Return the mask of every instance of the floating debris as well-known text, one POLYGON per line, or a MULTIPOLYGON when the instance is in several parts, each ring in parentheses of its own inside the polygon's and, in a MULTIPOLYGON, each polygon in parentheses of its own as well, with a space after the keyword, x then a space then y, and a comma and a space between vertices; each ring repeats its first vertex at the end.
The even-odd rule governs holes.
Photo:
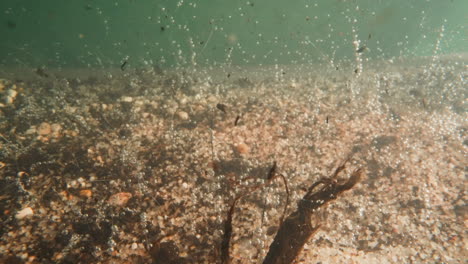
POLYGON ((365 45, 356 50, 356 53, 360 53, 364 52, 367 48, 365 45))
POLYGON ((16 22, 12 21, 13 20, 9 20, 6 22, 6 26, 10 29, 15 29, 17 25, 16 22))
POLYGON ((49 76, 49 74, 47 74, 44 68, 37 68, 35 71, 35 73, 41 77, 48 78, 49 76))
POLYGON ((126 59, 121 65, 120 68, 123 72, 124 71, 126 67, 127 63, 126 59))

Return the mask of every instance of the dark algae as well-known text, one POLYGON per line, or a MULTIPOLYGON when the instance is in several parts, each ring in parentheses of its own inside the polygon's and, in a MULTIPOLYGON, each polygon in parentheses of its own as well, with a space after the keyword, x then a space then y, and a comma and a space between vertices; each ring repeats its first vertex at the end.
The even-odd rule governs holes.
POLYGON ((286 212, 289 201, 289 190, 286 179, 282 174, 277 173, 277 165, 276 160, 268 172, 266 184, 254 187, 251 191, 237 197, 230 206, 224 223, 223 238, 221 244, 221 256, 220 263, 227 264, 231 263, 230 250, 230 243, 233 230, 232 221, 236 204, 241 198, 254 191, 263 187, 275 178, 279 174, 283 179, 288 196, 283 214, 280 220, 280 225, 275 237, 269 248, 268 252, 263 262, 265 264, 285 264, 294 263, 294 261, 302 250, 304 245, 308 242, 315 232, 320 228, 320 224, 312 225, 312 217, 319 208, 323 207, 330 202, 336 199, 344 192, 351 189, 359 182, 362 177, 362 170, 358 169, 352 172, 350 177, 346 180, 342 181, 338 181, 338 176, 346 167, 347 160, 340 165, 330 177, 321 179, 311 185, 303 198, 299 200, 297 210, 283 220, 286 212))
POLYGON ((341 193, 354 187, 361 178, 362 170, 359 169, 353 172, 349 179, 340 184, 335 177, 344 169, 344 164, 338 167, 332 177, 321 180, 311 185, 307 193, 298 203, 298 207, 296 211, 289 215, 281 225, 270 247, 267 255, 263 262, 265 264, 284 264, 293 263, 301 251, 304 245, 321 226, 318 224, 314 226, 311 223, 312 216, 319 208, 324 206, 331 201, 336 199, 341 193), (317 189, 320 185, 321 187, 317 189))

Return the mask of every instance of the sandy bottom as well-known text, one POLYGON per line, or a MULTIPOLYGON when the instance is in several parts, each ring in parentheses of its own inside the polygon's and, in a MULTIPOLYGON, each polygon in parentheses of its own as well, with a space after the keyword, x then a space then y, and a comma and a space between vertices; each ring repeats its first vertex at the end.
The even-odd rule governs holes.
MULTIPOLYGON (((284 67, 277 75, 272 69, 224 70, 209 73, 144 70, 109 74, 93 73, 63 76, 53 73, 22 79, 21 72, 0 81, 0 143, 0 258, 3 263, 219 263, 224 221, 233 199, 265 181, 273 162, 277 162, 278 170, 287 180, 291 193, 288 214, 296 210, 296 204, 313 182, 330 175, 340 163, 352 154, 351 160, 342 178, 359 167, 366 172, 360 183, 314 216, 314 224, 322 225, 297 258, 298 263, 465 263, 467 253, 467 228, 466 183, 468 139, 466 65, 456 63, 443 67, 413 65, 385 67, 356 74, 343 71, 321 73, 284 67)), ((276 232, 286 199, 283 182, 279 178, 240 199, 234 211, 231 255, 233 263, 261 263, 276 232)))

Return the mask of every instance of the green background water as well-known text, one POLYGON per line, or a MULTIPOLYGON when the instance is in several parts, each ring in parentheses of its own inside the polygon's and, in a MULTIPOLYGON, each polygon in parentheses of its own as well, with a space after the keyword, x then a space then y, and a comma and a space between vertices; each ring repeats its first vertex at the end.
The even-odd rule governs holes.
POLYGON ((4 67, 22 66, 35 67, 105 67, 120 66, 122 62, 127 60, 130 66, 149 64, 165 67, 178 66, 227 64, 231 65, 293 64, 324 62, 352 61, 356 54, 356 49, 366 45, 365 56, 371 59, 418 56, 430 56, 441 54, 467 52, 467 42, 468 0, 395 0, 391 1, 369 0, 299 0, 289 1, 267 0, 203 0, 199 1, 177 0, 146 1, 140 0, 108 1, 73 1, 53 0, 41 1, 19 0, 2 0, 0 4, 1 22, 0 33, 1 37, 0 64, 4 67))

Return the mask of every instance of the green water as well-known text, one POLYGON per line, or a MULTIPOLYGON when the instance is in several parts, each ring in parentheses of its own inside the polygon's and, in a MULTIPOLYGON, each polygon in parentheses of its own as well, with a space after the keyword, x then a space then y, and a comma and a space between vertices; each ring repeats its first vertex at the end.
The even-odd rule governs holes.
POLYGON ((129 68, 144 65, 156 65, 163 67, 205 65, 245 65, 300 64, 319 63, 334 64, 354 62, 357 48, 367 47, 362 54, 364 60, 427 56, 467 52, 467 20, 468 1, 456 0, 429 0, 425 1, 335 0, 326 1, 312 0, 283 1, 261 0, 244 1, 232 0, 177 1, 173 0, 147 1, 126 0, 122 1, 64 1, 60 0, 34 1, 2 0, 0 4, 1 18, 0 64, 3 68, 14 67, 118 67, 126 60, 129 68))
POLYGON ((277 252, 299 252, 295 263, 466 263, 466 252, 466 190, 468 87, 467 0, 114 0, 0 0, 0 263, 227 263, 260 263, 282 258, 277 252), (327 208, 321 205, 333 198, 337 202, 327 208), (303 232, 312 223, 317 233, 303 232))

